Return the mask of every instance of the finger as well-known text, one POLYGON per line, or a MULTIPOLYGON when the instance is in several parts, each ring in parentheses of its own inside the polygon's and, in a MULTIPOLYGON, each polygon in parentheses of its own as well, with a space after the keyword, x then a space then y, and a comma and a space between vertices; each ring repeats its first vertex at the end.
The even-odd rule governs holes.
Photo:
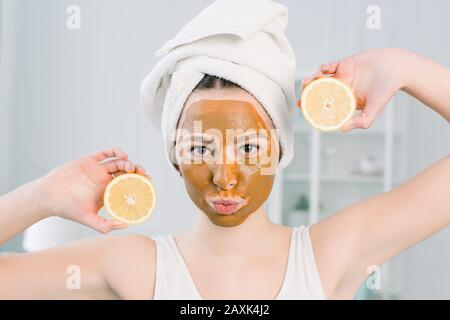
POLYGON ((313 80, 326 76, 325 75, 321 70, 320 67, 313 75, 313 77, 312 75, 313 80))
POLYGON ((109 232, 114 229, 122 229, 127 227, 128 225, 122 222, 115 220, 108 220, 94 213, 89 213, 84 216, 82 220, 82 223, 93 229, 98 231, 103 234, 105 234, 109 232))
POLYGON ((341 127, 342 131, 346 132, 350 131, 354 129, 367 129, 371 126, 374 121, 376 117, 376 113, 369 113, 367 110, 367 106, 366 109, 361 112, 358 116, 350 120, 341 127))
POLYGON ((324 64, 321 65, 311 77, 305 78, 306 81, 303 82, 303 86, 305 86, 311 82, 312 81, 316 79, 331 75, 336 73, 339 65, 339 61, 335 61, 337 62, 332 62, 324 64))
POLYGON ((141 165, 137 164, 136 167, 136 173, 143 175, 150 179, 151 179, 150 175, 147 174, 145 170, 141 165))
POLYGON ((116 177, 117 177, 123 174, 129 173, 125 171, 118 171, 113 173, 115 178, 116 177))
POLYGON ((306 77, 302 80, 301 87, 301 91, 303 91, 303 90, 308 84, 314 80, 314 77, 310 76, 312 77, 306 77))
POLYGON ((122 149, 115 147, 116 148, 112 148, 99 151, 93 154, 94 158, 98 161, 102 161, 108 158, 114 157, 120 159, 127 160, 128 156, 122 149))
POLYGON ((120 221, 111 219, 112 220, 105 220, 105 223, 109 229, 109 231, 115 230, 124 229, 128 227, 128 224, 120 221))
POLYGON ((136 164, 135 167, 136 170, 134 171, 139 174, 145 175, 145 170, 140 164, 136 164))
POLYGON ((321 74, 325 75, 326 74, 335 74, 337 71, 339 65, 339 61, 334 61, 336 62, 332 62, 321 65, 319 69, 320 69, 321 74))
POLYGON ((121 159, 117 160, 112 160, 101 164, 107 169, 108 173, 114 173, 118 171, 133 172, 135 171, 135 165, 129 160, 124 160, 121 159))
POLYGON ((348 131, 356 128, 367 129, 372 125, 376 118, 382 111, 393 97, 395 93, 395 91, 382 95, 369 95, 367 99, 367 103, 362 112, 356 117, 350 120, 341 127, 342 131, 348 131))

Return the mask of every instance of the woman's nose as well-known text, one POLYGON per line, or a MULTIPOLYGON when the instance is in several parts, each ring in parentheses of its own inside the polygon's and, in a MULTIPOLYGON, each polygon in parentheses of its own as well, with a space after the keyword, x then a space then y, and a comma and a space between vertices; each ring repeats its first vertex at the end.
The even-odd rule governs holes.
POLYGON ((222 189, 227 190, 232 189, 237 183, 237 175, 236 164, 218 164, 215 169, 214 171, 213 182, 216 186, 222 189))

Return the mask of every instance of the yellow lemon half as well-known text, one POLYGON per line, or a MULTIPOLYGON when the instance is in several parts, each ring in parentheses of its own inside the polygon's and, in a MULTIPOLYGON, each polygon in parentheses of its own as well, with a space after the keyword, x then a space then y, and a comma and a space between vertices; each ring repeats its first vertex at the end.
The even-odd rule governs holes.
POLYGON ((340 129, 342 125, 352 118, 356 110, 356 100, 350 87, 338 79, 331 77, 324 77, 313 81, 306 86, 303 91, 301 97, 301 110, 306 120, 314 127, 322 131, 331 131, 340 129))
POLYGON ((135 224, 140 223, 147 219, 151 214, 156 202, 155 191, 153 186, 145 176, 134 173, 128 173, 115 177, 107 186, 104 193, 104 205, 107 211, 117 220, 130 224, 135 224))

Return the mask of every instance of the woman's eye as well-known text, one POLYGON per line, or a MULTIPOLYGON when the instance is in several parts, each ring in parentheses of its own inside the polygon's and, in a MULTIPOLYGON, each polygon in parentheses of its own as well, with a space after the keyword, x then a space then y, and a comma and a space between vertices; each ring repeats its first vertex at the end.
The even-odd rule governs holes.
POLYGON ((241 147, 241 151, 245 153, 246 154, 251 154, 257 151, 259 147, 260 146, 253 144, 246 144, 241 147))
POLYGON ((205 155, 209 153, 210 153, 210 149, 208 147, 204 146, 194 146, 192 147, 191 148, 191 152, 193 152, 198 155, 205 155))

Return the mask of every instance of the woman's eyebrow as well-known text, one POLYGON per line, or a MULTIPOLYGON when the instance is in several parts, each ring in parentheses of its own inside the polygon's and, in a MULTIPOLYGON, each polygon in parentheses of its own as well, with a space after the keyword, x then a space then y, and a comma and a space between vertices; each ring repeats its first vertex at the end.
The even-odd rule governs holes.
POLYGON ((212 143, 214 140, 212 136, 201 134, 190 134, 182 138, 183 142, 197 142, 212 143))
POLYGON ((262 139, 269 140, 266 134, 254 132, 246 132, 248 133, 239 134, 235 136, 235 140, 236 142, 254 140, 260 140, 262 139))

